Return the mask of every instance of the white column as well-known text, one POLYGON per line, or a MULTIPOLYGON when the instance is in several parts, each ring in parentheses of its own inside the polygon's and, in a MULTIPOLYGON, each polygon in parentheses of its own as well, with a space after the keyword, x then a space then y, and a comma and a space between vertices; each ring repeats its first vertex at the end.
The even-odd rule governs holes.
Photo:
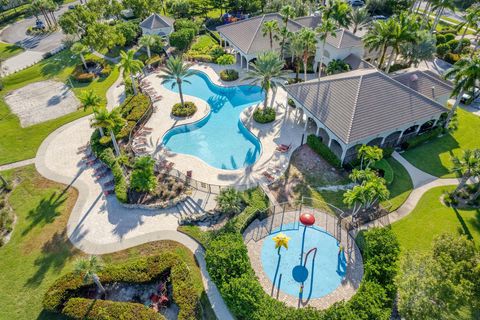
POLYGON ((319 127, 317 123, 316 137, 317 136, 318 138, 319 132, 320 127, 319 127))
POLYGON ((386 137, 383 137, 381 142, 380 147, 383 146, 383 145, 385 142, 386 137))
POLYGON ((248 72, 249 70, 249 61, 246 57, 246 68, 248 72))
POLYGON ((305 133, 307 131, 308 123, 308 116, 305 122, 304 131, 305 133))
POLYGON ((240 58, 241 64, 240 65, 243 70, 243 57, 240 53, 240 58))
POLYGON ((332 139, 329 135, 329 141, 328 146, 330 149, 331 145, 333 138, 332 139))
POLYGON ((396 144, 399 144, 401 140, 406 129, 402 131, 401 132, 401 133, 398 139, 397 140, 396 144))
POLYGON ((423 124, 421 125, 419 125, 417 131, 416 129, 416 134, 418 134, 423 124))

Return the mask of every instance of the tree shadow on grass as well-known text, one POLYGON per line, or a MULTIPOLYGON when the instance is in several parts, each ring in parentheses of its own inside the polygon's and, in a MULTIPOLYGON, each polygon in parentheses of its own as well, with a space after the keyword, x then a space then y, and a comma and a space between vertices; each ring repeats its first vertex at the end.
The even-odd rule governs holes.
POLYGON ((52 269, 56 273, 60 274, 68 261, 80 252, 80 251, 72 246, 68 239, 66 232, 66 227, 62 231, 58 231, 42 246, 40 255, 36 259, 34 262, 35 267, 37 267, 36 273, 28 279, 25 286, 30 287, 36 287, 41 284, 47 272, 52 269))
POLYGON ((457 229, 459 229, 459 233, 462 234, 466 235, 469 240, 473 240, 473 236, 463 218, 456 208, 453 208, 454 211, 459 222, 461 226, 462 227, 457 229))
POLYGON ((26 218, 30 223, 22 232, 22 236, 26 235, 36 226, 42 223, 43 225, 51 223, 55 220, 55 218, 61 214, 60 207, 68 198, 64 195, 68 189, 66 188, 60 193, 55 192, 51 194, 49 198, 45 198, 41 200, 34 209, 30 210, 26 218))

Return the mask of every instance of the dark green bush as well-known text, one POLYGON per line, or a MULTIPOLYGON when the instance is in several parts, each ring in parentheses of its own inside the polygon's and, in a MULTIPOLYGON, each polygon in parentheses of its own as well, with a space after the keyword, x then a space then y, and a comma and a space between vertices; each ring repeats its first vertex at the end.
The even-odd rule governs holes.
POLYGON ((437 55, 442 58, 448 53, 450 52, 450 46, 448 44, 444 43, 437 45, 436 50, 437 55))
POLYGON ((385 159, 381 159, 381 160, 376 162, 373 166, 373 169, 380 170, 383 176, 383 177, 386 181, 387 185, 390 185, 393 181, 394 177, 394 173, 392 168, 389 163, 385 159))
POLYGON ((446 43, 446 39, 444 35, 440 34, 437 34, 436 37, 436 43, 437 45, 441 44, 446 43))
POLYGON ((185 50, 189 47, 193 40, 195 36, 196 32, 194 29, 180 29, 182 30, 172 32, 170 35, 169 39, 170 45, 176 48, 181 51, 185 50))
POLYGON ((275 109, 270 107, 268 107, 263 109, 259 108, 256 108, 253 114, 253 117, 256 122, 261 123, 263 124, 272 122, 275 120, 276 114, 275 109))
POLYGON ((200 28, 198 24, 195 21, 187 19, 176 19, 174 23, 174 29, 175 31, 179 31, 185 29, 191 29, 195 31, 195 34, 193 35, 197 35, 199 32, 200 28))
POLYGON ((288 98, 288 105, 291 107, 296 108, 296 105, 294 101, 292 100, 294 99, 288 98))
POLYGON ((226 81, 233 81, 238 79, 239 77, 239 75, 237 71, 233 69, 225 69, 220 72, 220 76, 221 80, 226 81))
POLYGON ((187 101, 185 101, 183 107, 181 103, 177 103, 173 106, 172 111, 172 115, 178 117, 187 117, 191 116, 197 111, 197 107, 196 106, 193 102, 187 101))
POLYGON ((120 202, 124 203, 128 202, 127 184, 125 176, 123 170, 121 166, 118 162, 113 152, 112 148, 106 148, 98 157, 102 161, 109 166, 112 172, 114 178, 115 186, 115 193, 117 198, 120 202))
POLYGON ((415 147, 426 142, 427 141, 432 139, 436 137, 442 133, 443 132, 443 128, 441 127, 437 127, 433 129, 420 135, 418 135, 409 139, 403 144, 403 148, 406 149, 410 149, 415 147))
POLYGON ((455 64, 457 62, 461 59, 461 56, 458 54, 451 53, 447 53, 444 58, 445 61, 451 64, 455 64))
POLYGON ((307 137, 307 145, 318 154, 325 160, 333 166, 337 168, 341 168, 341 162, 339 158, 328 148, 328 146, 323 143, 319 138, 312 134, 307 137))
POLYGON ((445 43, 447 43, 455 39, 456 35, 453 33, 446 33, 445 35, 444 33, 445 43))
POLYGON ((447 44, 449 47, 451 52, 455 52, 457 47, 458 47, 459 43, 460 43, 459 40, 454 39, 452 40, 447 42, 447 44))
MULTIPOLYGON (((132 260, 122 264, 107 265, 98 275, 103 283, 121 282, 144 283, 156 280, 166 272, 170 271, 170 276, 173 286, 173 300, 180 308, 178 319, 193 320, 197 318, 197 311, 199 298, 192 283, 191 274, 187 265, 175 253, 163 253, 158 255, 132 260)), ((50 288, 45 295, 43 301, 44 308, 48 311, 67 314, 76 319, 83 319, 88 309, 91 315, 99 315, 88 319, 113 319, 109 316, 113 314, 119 319, 164 319, 161 317, 149 318, 153 314, 147 311, 144 307, 136 303, 123 303, 108 301, 92 304, 95 300, 79 298, 79 293, 93 283, 84 284, 82 276, 72 272, 58 279, 50 288), (138 312, 139 317, 132 317, 138 312)))

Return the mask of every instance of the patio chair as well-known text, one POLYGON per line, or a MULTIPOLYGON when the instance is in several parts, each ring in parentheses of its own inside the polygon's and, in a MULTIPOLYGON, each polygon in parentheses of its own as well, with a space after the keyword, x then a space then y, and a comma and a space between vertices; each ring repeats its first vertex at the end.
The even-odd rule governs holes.
POLYGON ((109 187, 114 186, 114 180, 111 180, 107 182, 102 185, 106 188, 109 187))
POLYGON ((192 178, 192 172, 193 174, 192 170, 188 170, 186 173, 187 178, 192 178))
POLYGON ((261 174, 270 182, 273 182, 275 179, 276 178, 267 171, 265 171, 261 174))
POLYGON ((112 195, 114 194, 114 190, 105 190, 103 193, 105 197, 110 196, 108 195, 112 195))
POLYGON ((290 145, 281 144, 277 146, 276 150, 280 152, 285 153, 289 151, 291 147, 291 143, 290 145))

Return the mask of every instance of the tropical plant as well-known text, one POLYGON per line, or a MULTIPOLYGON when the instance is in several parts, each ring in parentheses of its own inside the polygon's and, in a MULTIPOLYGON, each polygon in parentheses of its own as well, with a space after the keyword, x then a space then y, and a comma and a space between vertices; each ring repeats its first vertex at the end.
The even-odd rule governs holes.
POLYGON ((273 40, 278 41, 279 39, 277 34, 279 30, 278 24, 276 20, 271 20, 263 23, 262 28, 262 33, 265 38, 267 34, 269 38, 270 50, 274 49, 273 48, 273 40))
POLYGON ((380 147, 376 146, 373 146, 363 145, 359 147, 358 151, 357 156, 360 161, 360 168, 363 169, 367 169, 371 167, 375 162, 380 161, 383 157, 383 151, 380 147))
POLYGON ((416 40, 411 42, 406 42, 400 45, 400 53, 403 58, 407 60, 409 65, 413 64, 416 68, 423 61, 428 61, 433 59, 436 53, 443 57, 441 50, 443 50, 444 46, 449 47, 445 44, 441 44, 436 48, 436 43, 435 36, 431 34, 428 30, 421 30, 416 33, 416 40), (443 49, 438 50, 439 47, 443 49))
POLYGON ((76 42, 71 46, 70 50, 73 54, 78 56, 80 57, 84 67, 87 72, 88 70, 88 69, 86 61, 84 55, 86 53, 89 51, 88 47, 86 46, 80 42, 76 42))
POLYGON ((236 214, 241 212, 242 206, 242 200, 241 196, 239 192, 233 188, 228 188, 221 190, 219 194, 216 199, 218 208, 220 212, 231 214, 236 214))
POLYGON ((130 75, 130 77, 134 94, 135 96, 137 93, 137 87, 136 89, 134 74, 141 72, 144 66, 143 62, 139 60, 135 59, 134 54, 135 56, 135 52, 134 50, 130 50, 126 52, 122 50, 120 53, 120 66, 123 70, 123 74, 125 78, 126 75, 130 75))
POLYGON ((445 122, 445 128, 448 128, 450 122, 452 118, 455 113, 457 108, 464 93, 469 91, 473 89, 477 84, 480 78, 480 57, 474 57, 472 58, 465 58, 461 60, 454 64, 452 68, 448 69, 444 75, 446 79, 453 78, 454 87, 452 92, 451 97, 456 97, 455 102, 448 114, 447 118, 445 122))
POLYGON ((465 37, 467 32, 471 27, 476 28, 478 28, 478 24, 480 23, 480 4, 475 4, 470 7, 466 9, 466 14, 462 17, 464 18, 464 22, 460 23, 458 27, 459 29, 464 28, 461 38, 456 49, 455 50, 456 54, 460 52, 462 48, 462 41, 465 37))
POLYGON ((235 64, 236 60, 235 56, 234 56, 230 54, 223 54, 216 59, 216 63, 220 65, 230 65, 235 64))
POLYGON ((306 82, 307 78, 307 72, 308 60, 311 56, 315 54, 316 50, 317 39, 315 31, 310 28, 302 28, 299 32, 299 36, 301 40, 302 46, 303 47, 302 58, 304 70, 304 79, 306 82))
POLYGON ((259 84, 263 90, 265 95, 263 111, 267 110, 269 93, 272 88, 273 92, 272 104, 274 101, 277 87, 283 85, 287 78, 287 72, 283 70, 284 63, 278 54, 272 51, 259 54, 257 60, 251 64, 250 70, 244 80, 249 80, 253 84, 259 84))
POLYGON ((289 41, 289 51, 292 61, 293 64, 294 62, 296 75, 295 78, 297 82, 299 80, 300 64, 302 60, 303 50, 303 42, 301 36, 299 32, 296 32, 291 34, 289 41))
POLYGON ((434 32, 446 8, 447 9, 448 9, 454 13, 456 8, 454 2, 451 0, 430 0, 432 4, 431 6, 432 8, 432 12, 436 10, 436 16, 433 23, 431 28, 431 32, 434 32))
POLYGON ((101 99, 96 93, 95 91, 91 90, 84 90, 80 96, 79 99, 84 110, 85 111, 90 107, 91 107, 95 110, 100 104, 102 100, 101 99))
POLYGON ((350 6, 347 2, 340 0, 329 0, 328 6, 324 7, 323 19, 332 19, 335 23, 338 28, 342 27, 347 29, 351 23, 350 18, 350 11, 352 10, 350 6))
POLYGON ((478 177, 480 174, 480 149, 476 149, 472 150, 468 149, 463 152, 461 156, 452 156, 451 160, 453 164, 451 171, 457 174, 461 179, 459 183, 454 192, 455 193, 462 189, 466 184, 469 179, 473 177, 478 177))
POLYGON ((416 31, 418 30, 419 26, 414 19, 411 18, 406 12, 402 12, 398 17, 391 18, 393 25, 393 31, 390 35, 389 44, 393 49, 387 64, 386 73, 388 73, 392 64, 396 59, 400 52, 400 46, 404 43, 411 43, 416 41, 416 31))
POLYGON ((147 55, 150 60, 151 57, 151 48, 156 45, 163 42, 161 41, 163 41, 161 37, 157 35, 153 35, 145 34, 147 35, 143 35, 139 40, 139 44, 143 46, 147 49, 147 55))
POLYGON ((370 209, 377 203, 384 200, 388 199, 390 193, 383 178, 376 177, 374 178, 363 182, 362 184, 354 186, 353 188, 346 191, 343 196, 343 202, 352 208, 352 215, 354 218, 363 207, 366 210, 370 209))
POLYGON ((353 25, 353 32, 355 35, 357 31, 368 22, 370 18, 370 14, 366 8, 355 8, 349 12, 349 17, 351 24, 352 27, 353 25))
POLYGON ((178 87, 182 108, 184 105, 184 99, 182 90, 182 86, 183 82, 190 83, 186 78, 187 78, 195 74, 197 72, 191 68, 192 64, 185 63, 181 57, 175 57, 171 56, 166 63, 166 67, 162 68, 163 74, 159 75, 162 80, 162 84, 169 83, 171 84, 171 88, 178 87))
POLYGON ((155 161, 151 156, 148 155, 137 158, 134 164, 134 169, 132 172, 130 187, 135 190, 139 192, 147 192, 152 193, 157 187, 157 179, 154 173, 154 169, 155 161))
POLYGON ((373 23, 371 28, 366 34, 363 39, 365 46, 370 50, 368 51, 376 50, 379 52, 379 56, 377 57, 378 63, 378 68, 382 68, 387 50, 391 43, 392 35, 395 33, 396 23, 394 19, 389 19, 385 21, 378 20, 373 23))
POLYGON ((284 57, 287 41, 290 35, 290 33, 288 30, 288 21, 293 18, 294 18, 296 14, 295 10, 292 6, 288 5, 284 6, 280 9, 280 15, 282 16, 283 24, 284 24, 280 31, 281 37, 280 45, 281 47, 281 58, 283 59, 284 57))
POLYGON ((75 264, 75 273, 82 275, 84 283, 89 283, 87 282, 93 281, 97 287, 103 297, 105 293, 105 290, 97 274, 103 269, 103 265, 101 261, 98 257, 94 256, 90 256, 89 258, 83 258, 78 260, 75 264))
POLYGON ((120 150, 117 142, 115 136, 115 130, 121 128, 125 125, 126 121, 122 116, 120 108, 118 107, 109 112, 105 107, 97 108, 94 114, 94 118, 91 119, 91 126, 95 128, 99 128, 101 136, 104 136, 103 129, 107 129, 110 133, 111 140, 115 150, 116 156, 120 156, 120 150))
POLYGON ((327 75, 331 75, 349 71, 350 70, 350 66, 345 62, 342 60, 338 59, 334 59, 328 63, 326 70, 327 75))
POLYGON ((320 81, 323 66, 324 54, 326 42, 328 36, 336 37, 336 28, 334 23, 333 20, 329 19, 324 15, 321 25, 315 30, 318 34, 319 35, 319 39, 321 42, 321 47, 319 67, 318 78, 320 81))

